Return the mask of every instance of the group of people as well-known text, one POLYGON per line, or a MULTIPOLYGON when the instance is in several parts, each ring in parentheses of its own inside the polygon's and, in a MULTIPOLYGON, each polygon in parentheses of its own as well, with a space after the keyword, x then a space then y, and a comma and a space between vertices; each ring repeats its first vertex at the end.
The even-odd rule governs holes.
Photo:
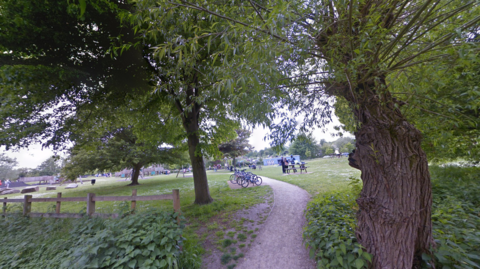
MULTIPOLYGON (((11 182, 8 178, 7 180, 6 178, 5 183, 6 188, 9 188, 9 186, 11 182)), ((0 179, 0 187, 1 189, 3 184, 1 180, 0 179)))
POLYGON ((291 155, 290 162, 289 161, 287 158, 283 157, 279 160, 279 164, 282 166, 282 170, 285 175, 286 171, 288 168, 289 163, 295 164, 293 163, 295 163, 295 159, 293 155, 291 155))

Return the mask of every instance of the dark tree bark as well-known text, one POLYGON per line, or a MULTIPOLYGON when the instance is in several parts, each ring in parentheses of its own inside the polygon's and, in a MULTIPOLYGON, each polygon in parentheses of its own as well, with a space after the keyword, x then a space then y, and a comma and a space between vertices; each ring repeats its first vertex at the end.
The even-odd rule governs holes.
POLYGON ((431 221, 431 209, 432 199, 430 178, 426 156, 421 147, 421 133, 406 120, 396 105, 396 101, 387 91, 379 95, 375 90, 375 84, 363 84, 355 91, 364 93, 366 97, 361 101, 356 100, 358 107, 353 111, 361 125, 356 134, 356 149, 354 153, 349 159, 351 166, 360 169, 362 173, 363 189, 357 201, 359 208, 357 215, 357 228, 356 235, 359 241, 373 256, 372 268, 419 268, 422 253, 430 253, 430 248, 433 244, 431 221))
POLYGON ((198 135, 193 134, 188 136, 189 155, 191 160, 192 166, 192 170, 194 179, 195 199, 195 204, 207 204, 212 202, 213 200, 210 195, 209 190, 205 167, 203 157, 202 155, 196 152, 199 141, 198 135))
MULTIPOLYGON (((174 102, 181 115, 183 125, 187 134, 189 152, 189 156, 191 161, 194 180, 195 198, 194 204, 210 204, 213 200, 210 196, 206 171, 202 153, 198 148, 200 142, 199 135, 199 120, 201 105, 193 101, 192 99, 199 96, 201 90, 190 87, 186 91, 187 95, 186 104, 189 108, 184 110, 181 103, 177 100, 174 102)), ((174 92, 171 90, 171 94, 175 96, 174 92)), ((196 81, 195 77, 193 81, 196 81)))
POLYGON ((141 168, 143 167, 143 164, 139 163, 138 164, 134 164, 133 169, 133 171, 131 180, 132 182, 127 186, 131 186, 140 185, 138 181, 139 176, 141 168))

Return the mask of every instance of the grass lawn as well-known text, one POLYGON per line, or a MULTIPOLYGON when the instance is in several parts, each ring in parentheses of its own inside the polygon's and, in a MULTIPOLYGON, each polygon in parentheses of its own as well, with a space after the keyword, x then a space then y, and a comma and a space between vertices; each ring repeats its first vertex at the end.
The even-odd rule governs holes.
POLYGON ((282 168, 276 165, 272 166, 262 166, 262 170, 252 171, 256 174, 267 177, 290 183, 304 189, 314 196, 330 191, 341 191, 348 187, 348 183, 350 182, 350 177, 360 178, 360 171, 349 166, 347 158, 343 157, 338 159, 334 158, 325 159, 321 158, 318 159, 306 160, 306 164, 308 173, 300 174, 299 169, 297 173, 293 174, 282 174, 282 168))
MULTIPOLYGON (((140 196, 166 194, 172 193, 172 189, 179 189, 182 211, 186 217, 198 217, 201 221, 205 221, 222 211, 234 211, 263 201, 263 197, 269 191, 268 187, 252 188, 235 190, 231 190, 226 183, 231 173, 209 171, 207 174, 211 196, 215 200, 212 204, 204 206, 198 206, 193 204, 194 198, 194 192, 193 177, 182 177, 182 174, 176 179, 176 174, 166 175, 161 175, 139 180, 140 185, 132 187, 126 185, 131 183, 120 178, 97 178, 96 184, 92 186, 89 178, 83 180, 83 184, 78 183, 78 188, 72 189, 65 189, 66 185, 60 186, 56 185, 58 190, 50 191, 46 191, 46 185, 40 185, 40 192, 29 193, 34 197, 56 197, 57 192, 61 192, 63 197, 86 197, 88 193, 94 193, 98 196, 127 196, 131 195, 133 189, 137 189, 137 195, 140 196)), ((96 202, 96 213, 117 213, 125 209, 129 208, 129 202, 96 202)), ((169 200, 162 200, 160 201, 137 201, 137 211, 143 211, 154 208, 165 210, 173 210, 173 203, 169 200)), ((62 202, 61 209, 61 213, 77 213, 86 211, 86 202, 62 202)), ((55 203, 34 203, 32 205, 32 212, 54 212, 55 207, 55 203)), ((21 211, 22 208, 20 203, 9 204, 9 209, 13 211, 21 211)), ((23 198, 25 194, 13 194, 4 196, 11 198, 23 198)))

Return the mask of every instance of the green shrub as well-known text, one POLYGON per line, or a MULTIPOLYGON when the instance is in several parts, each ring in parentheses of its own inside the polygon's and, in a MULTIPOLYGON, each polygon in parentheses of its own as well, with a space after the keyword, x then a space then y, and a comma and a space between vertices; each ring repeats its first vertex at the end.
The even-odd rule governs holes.
POLYGON ((237 235, 237 239, 240 241, 245 241, 247 238, 245 234, 241 233, 237 235))
POLYGON ((372 257, 362 247, 357 241, 354 231, 355 227, 355 210, 353 209, 356 204, 353 195, 336 194, 332 194, 328 196, 321 196, 316 198, 309 203, 306 213, 307 226, 304 232, 304 238, 306 242, 306 246, 310 248, 310 256, 317 261, 318 268, 366 268, 372 257))
MULTIPOLYGON (((447 166, 443 167, 435 166, 431 166, 430 170, 432 177, 433 203, 432 210, 432 217, 433 235, 438 248, 434 252, 436 268, 480 268, 480 169, 476 167, 469 167, 447 166)), ((431 263, 431 257, 423 256, 427 263, 431 263)))
POLYGON ((103 219, 93 218, 58 220, 54 219, 31 219, 20 217, 10 217, 0 224, 0 228, 3 232, 0 238, 2 242, 0 249, 0 268, 161 268, 200 268, 200 260, 196 253, 185 253, 194 249, 191 245, 181 253, 180 248, 183 244, 182 229, 176 222, 176 214, 161 212, 135 215, 131 215, 121 219, 103 219))
POLYGON ((224 248, 230 246, 233 242, 232 240, 227 238, 228 239, 224 239, 222 242, 222 245, 224 248))
POLYGON ((227 264, 232 260, 232 256, 230 254, 226 253, 224 253, 221 257, 221 263, 225 265, 226 264, 227 264))

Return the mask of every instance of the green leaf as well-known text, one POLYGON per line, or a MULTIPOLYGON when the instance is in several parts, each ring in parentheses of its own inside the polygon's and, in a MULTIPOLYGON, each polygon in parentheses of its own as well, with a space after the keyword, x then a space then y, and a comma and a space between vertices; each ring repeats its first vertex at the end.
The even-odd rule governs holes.
POLYGON ((135 268, 136 263, 137 265, 137 260, 133 259, 135 260, 132 260, 128 262, 128 266, 131 268, 135 268))
POLYGON ((312 247, 309 252, 309 255, 311 259, 314 259, 315 257, 315 251, 312 247))
POLYGON ((336 256, 337 260, 340 264, 341 265, 343 266, 343 257, 340 255, 338 255, 336 256))
POLYGON ((359 258, 355 260, 355 265, 357 269, 358 269, 362 268, 365 264, 363 260, 359 258))
POLYGON ((79 0, 80 8, 81 11, 80 16, 81 17, 83 16, 86 10, 86 0, 79 0))

